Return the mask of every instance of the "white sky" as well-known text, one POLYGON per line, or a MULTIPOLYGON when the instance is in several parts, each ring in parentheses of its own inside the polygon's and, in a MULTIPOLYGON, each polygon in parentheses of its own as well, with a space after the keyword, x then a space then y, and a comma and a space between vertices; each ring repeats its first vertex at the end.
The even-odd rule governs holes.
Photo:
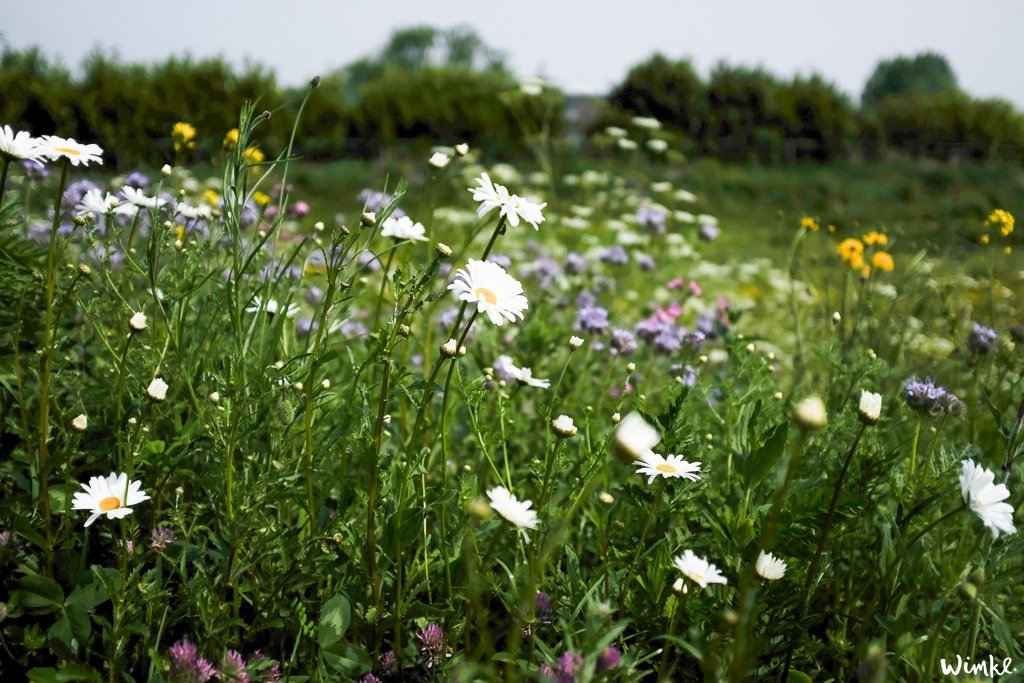
POLYGON ((73 68, 94 47, 114 48, 123 60, 150 62, 186 53, 201 57, 221 55, 240 65, 246 58, 274 68, 281 84, 297 85, 380 48, 395 27, 424 24, 445 28, 462 23, 474 27, 489 45, 505 52, 519 76, 545 75, 572 92, 602 93, 623 79, 629 67, 659 50, 672 58, 690 57, 704 76, 718 60, 749 66, 762 66, 782 77, 819 72, 856 99, 879 59, 931 49, 946 54, 966 92, 979 97, 1004 97, 1024 110, 1024 39, 1024 1, 1020 0, 773 0, 676 0, 633 0, 629 2, 542 0, 383 0, 376 2, 341 0, 132 0, 128 1, 6 0, 0 32, 8 44, 17 48, 36 45, 73 68))

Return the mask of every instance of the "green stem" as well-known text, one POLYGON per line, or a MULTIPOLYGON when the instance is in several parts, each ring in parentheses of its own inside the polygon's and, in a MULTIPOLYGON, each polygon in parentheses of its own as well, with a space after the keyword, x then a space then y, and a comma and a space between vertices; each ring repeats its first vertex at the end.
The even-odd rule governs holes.
POLYGON ((911 479, 915 476, 918 445, 922 426, 922 419, 918 418, 916 425, 911 447, 911 454, 908 474, 911 479))
POLYGON ((628 588, 635 571, 635 567, 641 553, 644 548, 644 543, 646 539, 651 523, 657 512, 666 487, 666 479, 662 477, 655 490, 654 499, 648 511, 637 545, 626 572, 619 590, 619 611, 622 611, 628 591, 628 588))
POLYGON ((2 207, 3 201, 3 197, 5 193, 5 188, 8 172, 10 162, 10 158, 0 152, 0 207, 2 207))

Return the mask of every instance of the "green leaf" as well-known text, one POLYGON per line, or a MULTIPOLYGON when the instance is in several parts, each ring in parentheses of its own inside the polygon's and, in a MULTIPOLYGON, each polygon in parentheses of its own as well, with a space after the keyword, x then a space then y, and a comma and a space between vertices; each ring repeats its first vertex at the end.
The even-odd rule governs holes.
POLYGON ((786 421, 777 425, 770 430, 762 446, 752 453, 737 466, 737 470, 745 482, 748 488, 753 488, 776 466, 784 451, 790 427, 786 421))
POLYGON ((56 611, 64 604, 64 595, 61 586, 53 580, 43 576, 24 576, 18 583, 21 589, 18 593, 20 600, 20 605, 29 611, 38 614, 44 614, 56 611))
POLYGON ((323 648, 329 647, 340 641, 349 627, 351 620, 351 606, 347 596, 339 594, 329 599, 324 605, 321 611, 317 636, 318 643, 323 648))
POLYGON ((155 455, 164 453, 165 449, 165 442, 162 440, 152 440, 147 442, 146 448, 150 453, 155 455))

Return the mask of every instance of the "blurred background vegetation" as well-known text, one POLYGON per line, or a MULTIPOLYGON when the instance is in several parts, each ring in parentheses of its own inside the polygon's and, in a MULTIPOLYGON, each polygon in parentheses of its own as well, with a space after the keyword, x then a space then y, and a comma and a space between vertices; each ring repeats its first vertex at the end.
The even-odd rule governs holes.
MULTIPOLYGON (((634 115, 660 119, 685 156, 765 164, 804 162, 852 162, 915 158, 944 160, 998 160, 1019 165, 1024 155, 1024 116, 1005 100, 973 98, 959 89, 954 72, 943 55, 929 53, 881 61, 867 83, 858 104, 821 75, 784 80, 763 69, 719 64, 704 80, 689 61, 655 55, 633 67, 606 98, 565 94, 548 84, 531 96, 511 72, 502 54, 486 45, 472 29, 420 26, 397 30, 379 51, 322 76, 320 89, 308 106, 298 137, 300 155, 309 159, 373 158, 409 147, 417 154, 434 144, 463 142, 511 160, 524 156, 524 139, 541 130, 572 152, 609 125, 625 126, 634 115)), ((37 48, 18 51, 4 45, 0 59, 0 121, 38 135, 52 133, 101 144, 107 152, 105 160, 117 168, 174 161, 170 129, 177 120, 196 127, 201 142, 192 152, 198 161, 217 154, 224 134, 237 125, 237 113, 244 100, 258 99, 260 108, 275 112, 262 142, 268 150, 283 148, 302 88, 281 87, 272 70, 253 64, 237 70, 224 60, 177 57, 149 65, 121 63, 113 54, 94 52, 74 71, 50 59, 37 48)))

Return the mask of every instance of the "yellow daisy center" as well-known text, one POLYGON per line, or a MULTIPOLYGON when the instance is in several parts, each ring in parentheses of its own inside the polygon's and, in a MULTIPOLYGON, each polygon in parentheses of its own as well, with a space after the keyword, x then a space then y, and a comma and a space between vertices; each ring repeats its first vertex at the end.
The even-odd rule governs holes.
POLYGON ((82 153, 78 149, 62 147, 58 147, 55 151, 70 155, 78 156, 82 153))
POLYGON ((656 466, 656 470, 663 473, 676 473, 676 467, 667 463, 663 463, 656 466))
POLYGON ((696 582, 700 582, 704 580, 704 576, 703 572, 698 572, 696 571, 691 574, 692 581, 693 580, 696 582))
POLYGON ((101 510, 108 511, 115 510, 121 506, 120 499, 116 497, 111 496, 103 499, 99 502, 99 506, 101 510))
POLYGON ((477 296, 493 306, 497 303, 497 298, 494 292, 489 289, 483 287, 479 287, 474 290, 474 292, 477 296))

